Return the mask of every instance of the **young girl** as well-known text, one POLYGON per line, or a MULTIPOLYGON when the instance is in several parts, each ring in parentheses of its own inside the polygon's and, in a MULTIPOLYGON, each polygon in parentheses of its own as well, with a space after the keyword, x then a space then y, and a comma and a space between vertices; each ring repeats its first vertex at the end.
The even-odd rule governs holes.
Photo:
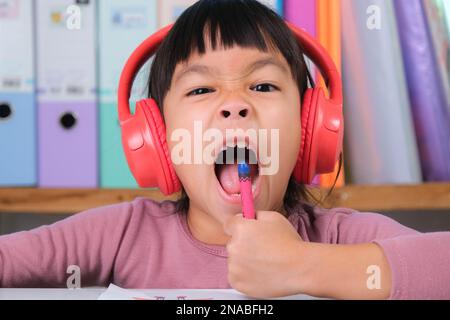
MULTIPOLYGON (((236 180, 228 167, 211 164, 172 164, 183 188, 182 197, 178 202, 165 201, 161 203, 139 197, 132 202, 89 210, 52 225, 33 230, 0 237, 0 287, 64 287, 68 277, 67 268, 72 265, 80 266, 82 286, 106 286, 111 283, 128 288, 234 288, 253 297, 276 297, 302 293, 317 296, 344 299, 375 299, 450 298, 450 233, 421 234, 381 215, 338 208, 327 210, 309 204, 305 187, 291 177, 298 157, 301 140, 300 102, 307 87, 309 77, 301 49, 284 21, 269 9, 254 0, 201 0, 191 7, 180 17, 156 53, 150 78, 150 95, 161 108, 168 137, 182 127, 194 136, 194 124, 200 120, 204 130, 214 128, 222 132, 228 129, 279 129, 279 165, 276 174, 259 176, 254 194, 255 220, 244 219, 231 189, 236 187, 236 180)), ((168 138, 169 152, 175 148, 176 143, 168 138)))

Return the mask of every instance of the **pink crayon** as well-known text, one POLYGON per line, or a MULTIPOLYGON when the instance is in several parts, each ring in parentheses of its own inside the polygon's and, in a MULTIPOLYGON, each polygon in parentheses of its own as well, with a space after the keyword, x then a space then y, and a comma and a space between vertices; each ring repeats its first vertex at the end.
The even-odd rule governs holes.
POLYGON ((242 208, 244 218, 249 219, 256 219, 253 201, 252 186, 250 170, 250 167, 246 162, 238 164, 238 170, 240 186, 240 189, 242 208))

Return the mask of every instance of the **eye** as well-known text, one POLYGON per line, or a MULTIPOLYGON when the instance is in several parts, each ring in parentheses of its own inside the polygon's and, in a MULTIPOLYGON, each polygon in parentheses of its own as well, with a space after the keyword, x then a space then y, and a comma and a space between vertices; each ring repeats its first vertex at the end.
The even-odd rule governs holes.
POLYGON ((268 83, 263 83, 265 84, 259 84, 251 88, 251 90, 255 91, 264 92, 271 92, 279 90, 278 87, 277 87, 273 85, 268 83))
POLYGON ((189 96, 203 95, 205 94, 214 92, 214 90, 213 89, 205 88, 198 88, 196 89, 191 91, 186 95, 189 96))

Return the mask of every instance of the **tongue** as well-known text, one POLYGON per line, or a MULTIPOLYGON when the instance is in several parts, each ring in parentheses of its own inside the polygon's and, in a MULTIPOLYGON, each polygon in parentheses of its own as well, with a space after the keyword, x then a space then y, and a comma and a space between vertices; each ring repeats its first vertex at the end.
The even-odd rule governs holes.
MULTIPOLYGON (((223 189, 229 194, 236 194, 240 193, 240 187, 239 182, 238 169, 237 164, 230 164, 228 165, 222 165, 218 173, 218 179, 221 184, 223 189)), ((257 173, 257 165, 251 165, 251 171, 250 175, 252 179, 257 173)))
POLYGON ((238 172, 237 168, 237 164, 231 164, 227 165, 222 165, 222 167, 220 171, 219 172, 218 177, 223 189, 229 194, 235 194, 239 193, 240 189, 238 172))

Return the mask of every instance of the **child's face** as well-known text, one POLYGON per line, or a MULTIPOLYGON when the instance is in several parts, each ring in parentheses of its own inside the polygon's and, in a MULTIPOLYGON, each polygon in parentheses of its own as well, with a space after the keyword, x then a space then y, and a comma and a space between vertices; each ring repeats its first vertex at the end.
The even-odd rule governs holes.
MULTIPOLYGON (((226 138, 226 130, 241 129, 245 131, 251 129, 258 134, 256 142, 251 139, 252 150, 261 153, 261 148, 256 148, 261 142, 260 129, 266 129, 267 143, 263 144, 268 149, 265 153, 275 162, 279 157, 279 164, 271 163, 275 174, 261 175, 254 179, 255 189, 254 193, 256 210, 280 210, 288 182, 296 162, 300 144, 300 94, 296 83, 292 77, 288 63, 280 53, 272 51, 264 52, 251 48, 234 47, 230 49, 218 48, 214 51, 208 46, 205 54, 193 53, 187 62, 178 64, 175 70, 170 89, 164 100, 164 111, 169 151, 180 145, 180 140, 174 141, 172 134, 189 133, 192 146, 189 164, 173 164, 190 200, 190 210, 198 210, 211 216, 222 223, 232 215, 242 212, 238 196, 226 191, 232 189, 222 187, 216 174, 215 165, 201 160, 202 164, 194 164, 195 140, 201 139, 202 151, 214 141, 213 149, 221 150, 224 144, 222 139, 206 141, 200 135, 212 128, 218 129, 226 138), (195 122, 203 128, 198 132, 194 130, 195 122), (278 129, 279 137, 275 136, 278 129)), ((231 184, 236 181, 237 173, 234 165, 227 173, 221 174, 224 180, 231 184), (223 177, 231 172, 235 177, 223 177)))

